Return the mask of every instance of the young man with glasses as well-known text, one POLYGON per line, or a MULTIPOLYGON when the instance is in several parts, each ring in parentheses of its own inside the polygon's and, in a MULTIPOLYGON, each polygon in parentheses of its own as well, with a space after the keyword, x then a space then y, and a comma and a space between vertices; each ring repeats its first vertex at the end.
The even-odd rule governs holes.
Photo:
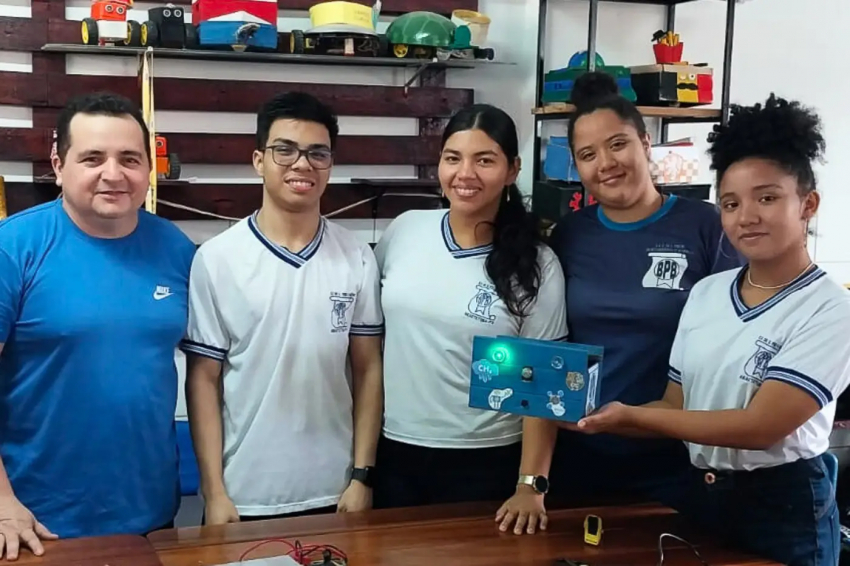
POLYGON ((384 323, 379 300, 379 276, 373 251, 347 230, 321 217, 320 200, 328 184, 338 130, 336 117, 329 108, 310 95, 293 92, 275 97, 259 111, 253 165, 264 181, 262 208, 201 246, 192 265, 189 294, 189 329, 181 348, 188 354, 187 402, 190 425, 201 476, 201 488, 205 503, 205 525, 295 515, 371 508, 371 478, 383 407, 382 370, 380 349, 384 323))

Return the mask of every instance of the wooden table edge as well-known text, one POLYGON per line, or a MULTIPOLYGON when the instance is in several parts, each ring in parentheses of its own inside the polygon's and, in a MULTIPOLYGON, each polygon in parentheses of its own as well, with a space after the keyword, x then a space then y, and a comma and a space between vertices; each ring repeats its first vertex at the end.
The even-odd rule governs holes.
MULTIPOLYGON (((373 510, 356 513, 317 515, 224 525, 183 527, 156 531, 148 534, 148 540, 157 552, 180 548, 209 546, 260 541, 276 536, 292 538, 326 535, 342 532, 356 532, 380 529, 403 528, 414 526, 425 526, 436 523, 458 523, 474 521, 492 517, 495 523, 495 514, 501 503, 486 503, 438 505, 419 507, 373 510)), ((589 514, 606 515, 638 514, 642 515, 675 514, 674 510, 657 504, 643 503, 638 504, 615 506, 600 506, 549 510, 550 520, 561 520, 589 514)))

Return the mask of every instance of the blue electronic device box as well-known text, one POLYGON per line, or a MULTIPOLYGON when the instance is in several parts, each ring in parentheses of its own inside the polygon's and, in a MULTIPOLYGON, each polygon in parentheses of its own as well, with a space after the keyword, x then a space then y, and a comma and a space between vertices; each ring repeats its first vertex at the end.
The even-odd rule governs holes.
POLYGON ((596 410, 600 392, 600 373, 603 356, 603 347, 555 341, 502 336, 491 337, 475 336, 473 340, 469 407, 573 423, 596 410))

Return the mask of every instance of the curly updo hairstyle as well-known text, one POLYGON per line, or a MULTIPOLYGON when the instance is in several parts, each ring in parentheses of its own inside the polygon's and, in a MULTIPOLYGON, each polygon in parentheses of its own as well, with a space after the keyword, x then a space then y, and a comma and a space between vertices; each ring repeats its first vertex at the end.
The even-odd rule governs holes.
POLYGON ((770 160, 797 179, 800 193, 804 195, 816 190, 816 181, 812 163, 821 159, 826 148, 820 119, 815 112, 796 101, 788 101, 772 93, 764 104, 758 103, 752 106, 733 105, 730 109, 730 117, 726 126, 716 125, 707 138, 710 143, 711 169, 716 171, 718 186, 726 172, 734 163, 747 158, 758 158, 770 160))
POLYGON ((575 124, 581 116, 592 113, 598 110, 610 110, 617 114, 620 119, 634 126, 638 133, 642 138, 647 132, 645 121, 635 105, 620 94, 618 86, 614 77, 607 73, 598 71, 584 73, 575 81, 571 96, 571 101, 577 108, 568 124, 568 140, 571 148, 574 152, 573 138, 575 124))

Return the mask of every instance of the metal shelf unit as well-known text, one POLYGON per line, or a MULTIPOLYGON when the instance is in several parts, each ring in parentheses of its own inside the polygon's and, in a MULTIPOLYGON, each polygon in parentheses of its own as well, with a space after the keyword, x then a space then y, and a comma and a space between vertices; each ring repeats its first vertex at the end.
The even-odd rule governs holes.
MULTIPOLYGON (((721 105, 719 109, 712 109, 697 107, 686 108, 666 107, 639 107, 644 116, 658 118, 661 122, 661 142, 667 141, 669 123, 682 123, 717 122, 725 124, 729 118, 731 67, 735 20, 736 0, 727 0, 725 35, 721 93, 721 105)), ((546 27, 549 0, 540 0, 538 19, 538 36, 535 99, 535 107, 532 111, 535 118, 535 136, 533 148, 533 180, 535 194, 538 189, 538 184, 546 182, 541 179, 542 129, 544 121, 569 119, 574 107, 569 104, 559 103, 543 105, 541 101, 544 90, 544 82, 546 70, 545 55, 547 40, 546 27)), ((666 13, 666 30, 675 30, 676 5, 704 0, 587 0, 589 8, 587 53, 588 71, 595 71, 597 39, 598 7, 601 1, 619 3, 664 6, 666 13)), ((676 189, 681 190, 681 187, 671 187, 671 193, 676 189)), ((699 185, 702 195, 705 185, 699 185)))

